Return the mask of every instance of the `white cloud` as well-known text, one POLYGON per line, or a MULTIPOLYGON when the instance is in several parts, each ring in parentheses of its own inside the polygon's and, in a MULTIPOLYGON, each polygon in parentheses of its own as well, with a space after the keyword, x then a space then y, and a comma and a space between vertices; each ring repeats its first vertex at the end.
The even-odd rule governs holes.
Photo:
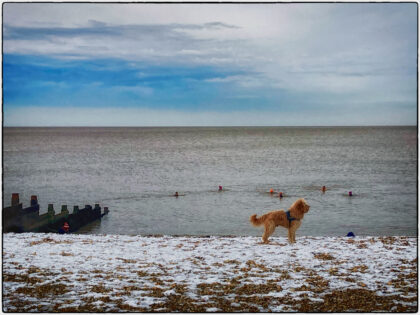
MULTIPOLYGON (((417 94, 417 12, 415 3, 337 3, 211 4, 149 4, 5 3, 4 8, 4 53, 51 55, 62 58, 117 58, 129 61, 163 65, 209 66, 253 74, 236 75, 206 79, 208 83, 228 83, 244 89, 259 89, 286 90, 292 93, 313 93, 322 94, 332 102, 345 98, 356 101, 377 103, 382 101, 409 102, 415 109, 417 94), (38 37, 33 31, 39 30, 38 37)), ((169 121, 161 121, 150 112, 147 117, 156 123, 172 123, 169 121)), ((180 122, 189 123, 185 116, 172 113, 180 122)), ((153 90, 139 89, 133 92, 141 94, 153 93, 153 90)), ((279 122, 265 116, 259 123, 267 121, 279 122)), ((210 115, 216 123, 224 118, 210 115)), ((190 121, 203 121, 200 115, 190 121)), ((240 119, 244 125, 248 118, 244 117, 240 119)), ((229 119, 237 121, 233 115, 229 119)))

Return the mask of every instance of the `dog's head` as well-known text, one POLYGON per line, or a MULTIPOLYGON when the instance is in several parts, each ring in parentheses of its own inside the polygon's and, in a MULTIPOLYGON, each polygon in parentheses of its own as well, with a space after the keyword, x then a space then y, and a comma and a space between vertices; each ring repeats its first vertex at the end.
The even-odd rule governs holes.
POLYGON ((309 211, 310 207, 303 198, 301 198, 297 200, 291 205, 290 209, 291 216, 298 219, 302 219, 305 213, 306 213, 309 211))

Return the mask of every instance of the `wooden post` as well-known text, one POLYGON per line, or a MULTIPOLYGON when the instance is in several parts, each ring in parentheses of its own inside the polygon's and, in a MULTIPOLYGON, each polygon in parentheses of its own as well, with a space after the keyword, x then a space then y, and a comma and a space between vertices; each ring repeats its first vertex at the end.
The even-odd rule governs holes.
POLYGON ((48 204, 48 222, 50 223, 54 222, 55 211, 54 210, 53 204, 48 204))
POLYGON ((61 213, 65 215, 66 219, 69 215, 69 212, 67 208, 67 205, 62 205, 61 212, 61 213))
POLYGON ((11 202, 11 206, 17 206, 19 203, 19 193, 13 193, 12 195, 11 202))
POLYGON ((38 203, 37 197, 36 195, 32 195, 30 201, 30 205, 33 206, 37 205, 38 203))

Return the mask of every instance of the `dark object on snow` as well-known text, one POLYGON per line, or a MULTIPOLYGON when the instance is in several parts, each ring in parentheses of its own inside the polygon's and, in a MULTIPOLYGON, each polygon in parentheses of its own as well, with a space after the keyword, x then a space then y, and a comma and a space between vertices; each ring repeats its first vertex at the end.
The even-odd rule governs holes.
POLYGON ((347 237, 355 237, 355 234, 353 232, 349 232, 347 235, 347 237))
POLYGON ((67 222, 65 222, 63 226, 58 230, 58 233, 61 234, 69 233, 70 228, 67 222))

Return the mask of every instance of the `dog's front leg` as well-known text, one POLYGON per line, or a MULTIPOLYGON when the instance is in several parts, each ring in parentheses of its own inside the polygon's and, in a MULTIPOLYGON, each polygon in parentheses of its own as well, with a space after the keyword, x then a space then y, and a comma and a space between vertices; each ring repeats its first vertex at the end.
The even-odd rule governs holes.
POLYGON ((293 234, 295 234, 293 229, 292 228, 291 226, 288 230, 288 237, 289 243, 293 244, 295 242, 294 237, 295 235, 293 234))

